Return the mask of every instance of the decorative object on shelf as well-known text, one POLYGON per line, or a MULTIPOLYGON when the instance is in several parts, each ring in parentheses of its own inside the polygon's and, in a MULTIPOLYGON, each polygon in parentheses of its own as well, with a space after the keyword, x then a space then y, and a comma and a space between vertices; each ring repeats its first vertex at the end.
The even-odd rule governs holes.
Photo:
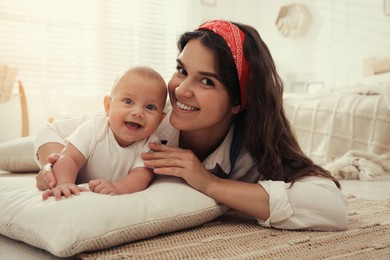
POLYGON ((0 68, 0 102, 4 102, 9 101, 12 95, 12 91, 15 81, 18 70, 17 68, 7 65, 1 65, 0 68))
POLYGON ((280 8, 275 24, 280 33, 285 37, 293 37, 300 36, 305 34, 312 20, 312 16, 309 10, 306 5, 297 3, 286 5, 280 8))

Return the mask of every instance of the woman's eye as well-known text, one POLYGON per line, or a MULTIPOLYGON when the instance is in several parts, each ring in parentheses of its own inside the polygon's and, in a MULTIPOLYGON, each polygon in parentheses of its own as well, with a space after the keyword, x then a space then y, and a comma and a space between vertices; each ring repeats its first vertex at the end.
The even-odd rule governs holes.
POLYGON ((181 66, 176 66, 176 69, 178 73, 183 75, 187 75, 187 73, 185 69, 181 66))
POLYGON ((132 105, 133 103, 133 101, 129 98, 125 98, 123 101, 124 103, 128 105, 132 105))
POLYGON ((151 110, 157 110, 156 106, 154 105, 148 105, 147 104, 146 109, 151 110))
POLYGON ((202 83, 205 85, 210 86, 214 86, 214 82, 212 80, 205 78, 203 80, 202 78, 202 83))

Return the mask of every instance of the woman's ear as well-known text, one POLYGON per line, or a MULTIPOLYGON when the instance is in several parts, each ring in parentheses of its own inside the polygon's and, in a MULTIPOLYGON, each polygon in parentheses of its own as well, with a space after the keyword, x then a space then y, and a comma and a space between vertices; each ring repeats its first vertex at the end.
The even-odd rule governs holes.
POLYGON ((106 116, 108 117, 109 115, 111 101, 111 97, 107 95, 104 98, 104 107, 106 116))
POLYGON ((234 114, 238 114, 240 112, 241 106, 242 105, 234 105, 236 106, 232 106, 232 113, 234 114))

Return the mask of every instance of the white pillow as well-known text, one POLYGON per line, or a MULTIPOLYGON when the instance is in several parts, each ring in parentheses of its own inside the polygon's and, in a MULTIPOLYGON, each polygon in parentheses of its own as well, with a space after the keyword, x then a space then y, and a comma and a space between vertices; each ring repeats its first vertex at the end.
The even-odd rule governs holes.
POLYGON ((0 170, 12 172, 38 172, 39 168, 34 159, 33 153, 34 151, 34 136, 30 136, 28 137, 24 137, 11 140, 6 142, 0 143, 0 170))
POLYGON ((35 179, 26 177, 5 177, 0 180, 0 233, 11 238, 15 239, 45 250, 59 257, 68 257, 84 251, 98 250, 107 248, 128 242, 151 237, 157 235, 199 225, 212 220, 225 212, 227 208, 212 199, 190 187, 180 179, 172 177, 158 176, 151 186, 144 191, 127 195, 112 196, 86 192, 68 199, 57 201, 53 198, 43 202, 41 198, 42 193, 35 188, 35 179))

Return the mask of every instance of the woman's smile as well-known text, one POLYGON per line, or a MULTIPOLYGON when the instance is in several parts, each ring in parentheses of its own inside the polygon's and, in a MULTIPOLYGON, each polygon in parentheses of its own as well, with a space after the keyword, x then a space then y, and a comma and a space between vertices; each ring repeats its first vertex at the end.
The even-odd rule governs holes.
POLYGON ((188 105, 183 103, 178 100, 176 102, 176 106, 182 110, 188 111, 192 111, 199 110, 201 109, 188 105))

